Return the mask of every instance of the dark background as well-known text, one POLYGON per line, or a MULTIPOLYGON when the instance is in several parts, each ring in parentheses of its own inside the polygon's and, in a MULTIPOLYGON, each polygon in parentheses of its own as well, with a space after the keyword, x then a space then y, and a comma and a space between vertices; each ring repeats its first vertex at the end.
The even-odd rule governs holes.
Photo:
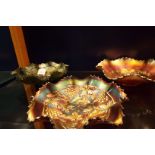
POLYGON ((16 57, 14 51, 13 45, 11 39, 10 33, 9 32, 9 28, 7 27, 0 27, 0 71, 11 70, 15 69, 16 66, 17 68, 17 64, 16 57))
MULTIPOLYGON (((70 65, 70 70, 95 70, 95 67, 98 62, 105 58, 109 58, 112 59, 124 56, 132 57, 142 59, 155 58, 155 27, 40 27, 32 26, 30 27, 23 27, 23 30, 30 60, 32 62, 38 63, 45 62, 51 60, 58 62, 62 62, 66 63, 70 65)), ((8 27, 0 27, 0 70, 12 70, 16 68, 17 64, 12 43, 10 36, 8 27)))
MULTIPOLYGON (((105 58, 113 59, 124 56, 132 57, 142 59, 155 58, 155 27, 23 27, 23 30, 25 37, 26 44, 31 62, 39 63, 51 60, 58 62, 63 62, 70 65, 70 71, 79 71, 74 73, 78 77, 82 76, 85 77, 93 73, 89 72, 94 70, 97 63, 105 58), (80 72, 83 70, 87 72, 80 72)), ((9 31, 8 27, 0 27, 0 84, 3 83, 0 87, 0 128, 33 128, 33 123, 28 123, 27 118, 28 104, 26 98, 23 84, 16 79, 10 82, 3 82, 12 78, 9 71, 18 67, 9 31)), ((154 96, 155 88, 155 83, 150 83, 150 84, 132 88, 125 88, 125 92, 128 94, 129 100, 128 102, 124 104, 124 110, 125 114, 123 126, 117 127, 120 128, 155 128, 155 100, 154 96)), ((98 128, 107 128, 103 125, 95 127, 98 128)), ((113 126, 109 128, 117 128, 113 126)))

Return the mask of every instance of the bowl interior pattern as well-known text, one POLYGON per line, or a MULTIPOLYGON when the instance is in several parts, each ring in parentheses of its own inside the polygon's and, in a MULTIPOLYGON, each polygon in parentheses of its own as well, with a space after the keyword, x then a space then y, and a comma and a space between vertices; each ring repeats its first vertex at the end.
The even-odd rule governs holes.
POLYGON ((150 81, 155 81, 155 60, 151 59, 146 61, 142 60, 138 60, 131 58, 118 58, 120 59, 111 60, 105 59, 99 63, 98 64, 96 67, 97 69, 102 70, 104 74, 108 79, 124 81, 134 81, 138 82, 139 81, 143 82, 147 80, 150 81))
POLYGON ((52 124, 54 124, 55 128, 83 128, 84 126, 89 124, 89 120, 94 120, 98 119, 104 122, 104 121, 109 123, 118 125, 122 123, 122 119, 123 115, 121 103, 128 98, 122 89, 114 83, 108 83, 99 78, 95 76, 90 76, 84 79, 79 79, 72 77, 67 77, 61 80, 57 84, 48 83, 41 87, 32 100, 29 107, 28 116, 28 121, 33 121, 41 117, 49 117, 52 124))

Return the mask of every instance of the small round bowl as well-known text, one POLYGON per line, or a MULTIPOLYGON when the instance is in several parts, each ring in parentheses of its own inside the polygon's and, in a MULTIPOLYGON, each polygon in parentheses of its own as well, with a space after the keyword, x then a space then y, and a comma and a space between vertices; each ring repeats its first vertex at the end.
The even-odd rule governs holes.
POLYGON ((150 81, 155 82, 155 60, 151 59, 150 59, 146 61, 142 60, 138 60, 131 58, 118 58, 120 59, 110 60, 105 59, 99 63, 98 64, 96 67, 97 69, 101 70, 108 79, 115 80, 124 85, 131 86, 137 85, 142 83, 150 81))
POLYGON ((50 81, 58 80, 66 74, 68 69, 68 65, 67 65, 63 63, 58 63, 50 61, 49 62, 40 64, 36 64, 32 63, 29 65, 23 68, 18 68, 10 73, 13 75, 14 75, 21 81, 28 84, 42 84, 47 82, 50 81))
POLYGON ((114 83, 108 83, 99 78, 95 76, 90 76, 84 79, 79 79, 72 77, 67 77, 61 80, 57 84, 48 83, 44 85, 39 90, 33 98, 29 107, 28 116, 28 120, 31 122, 42 117, 48 117, 55 128, 82 128, 88 125, 91 120, 98 122, 99 121, 117 125, 123 124, 123 113, 122 108, 123 108, 121 103, 127 99, 126 95, 122 89, 114 83))

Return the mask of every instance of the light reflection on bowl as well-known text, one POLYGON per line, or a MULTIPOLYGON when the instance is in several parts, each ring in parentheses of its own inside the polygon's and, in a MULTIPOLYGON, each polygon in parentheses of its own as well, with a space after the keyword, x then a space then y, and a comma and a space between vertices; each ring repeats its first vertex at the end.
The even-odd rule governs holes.
POLYGON ((53 125, 54 124, 55 128, 83 128, 84 126, 89 124, 89 120, 99 120, 103 122, 107 122, 111 124, 119 125, 123 123, 123 117, 122 104, 120 104, 128 98, 122 89, 114 83, 108 83, 99 78, 95 76, 90 76, 84 79, 79 79, 71 77, 67 77, 61 80, 57 84, 48 83, 41 87, 34 97, 29 107, 28 116, 28 121, 35 121, 35 119, 39 119, 41 117, 48 117, 53 125))
POLYGON ((148 61, 142 60, 135 60, 137 59, 122 57, 124 58, 121 58, 113 60, 109 60, 105 59, 99 63, 98 64, 96 67, 97 69, 101 70, 108 79, 115 80, 124 85, 135 85, 149 81, 151 81, 155 82, 155 60, 151 59, 147 60, 148 61))

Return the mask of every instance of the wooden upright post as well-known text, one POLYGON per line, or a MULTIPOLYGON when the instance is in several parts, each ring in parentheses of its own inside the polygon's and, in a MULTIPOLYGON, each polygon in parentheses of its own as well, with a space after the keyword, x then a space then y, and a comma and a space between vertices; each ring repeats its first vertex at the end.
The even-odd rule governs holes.
MULTIPOLYGON (((29 59, 26 46, 23 33, 22 28, 21 26, 10 26, 9 28, 12 40, 14 47, 15 52, 17 59, 18 65, 21 67, 25 67, 25 66, 29 65, 30 62, 29 59)), ((25 91, 27 96, 28 101, 29 101, 31 96, 33 95, 33 92, 34 88, 30 85, 24 84, 25 91)))
POLYGON ((23 33, 22 28, 21 26, 10 26, 9 28, 12 40, 14 46, 15 52, 19 66, 21 67, 25 67, 25 66, 29 65, 29 59, 26 46, 23 33))
MULTIPOLYGON (((22 29, 22 27, 20 26, 9 26, 9 28, 12 40, 14 47, 15 52, 17 59, 18 64, 20 67, 24 67, 28 65, 29 65, 30 62, 29 59, 26 46, 24 36, 22 29)), ((24 86, 26 94, 28 100, 29 102, 30 98, 34 93, 34 87, 32 85, 24 84, 24 86)), ((43 124, 42 123, 37 121, 38 122, 34 123, 35 128, 43 128, 43 124)))

